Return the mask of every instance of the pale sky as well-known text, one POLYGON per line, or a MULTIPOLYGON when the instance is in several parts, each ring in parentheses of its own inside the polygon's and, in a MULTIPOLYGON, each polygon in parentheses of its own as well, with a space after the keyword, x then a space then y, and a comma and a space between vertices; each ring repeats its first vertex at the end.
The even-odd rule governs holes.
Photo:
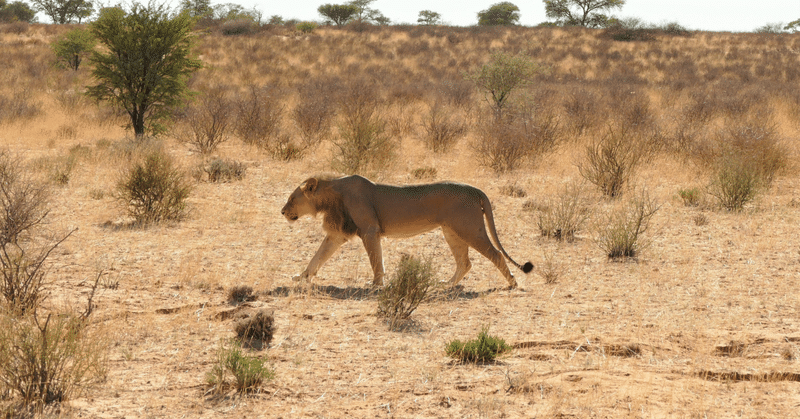
MULTIPOLYGON (((800 18, 800 0, 628 0, 621 10, 612 13, 619 17, 637 17, 648 23, 678 22, 689 30, 749 32, 768 23, 787 23, 800 18)), ((380 11, 394 23, 405 23, 416 24, 420 10, 430 10, 440 13, 446 23, 459 26, 469 26, 477 24, 477 13, 502 0, 377 0, 370 6, 380 11)), ((265 18, 278 14, 285 19, 313 20, 320 21, 324 19, 315 11, 322 3, 343 4, 349 0, 212 0, 212 4, 225 3, 234 3, 250 8, 254 6, 263 12, 265 18)), ((532 26, 548 20, 545 15, 543 0, 509 0, 520 8, 522 25, 532 26)))

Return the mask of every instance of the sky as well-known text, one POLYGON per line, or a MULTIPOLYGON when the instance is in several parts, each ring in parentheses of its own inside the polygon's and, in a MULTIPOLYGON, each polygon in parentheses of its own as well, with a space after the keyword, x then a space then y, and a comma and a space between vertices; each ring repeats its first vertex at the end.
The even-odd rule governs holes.
MULTIPOLYGON (((618 17, 634 17, 653 24, 676 22, 691 30, 743 32, 750 32, 768 23, 787 23, 800 18, 800 0, 628 0, 623 8, 612 13, 618 17)), ((377 0, 370 7, 378 10, 393 23, 416 24, 420 10, 429 10, 440 13, 446 23, 459 26, 469 26, 477 24, 477 13, 502 0, 377 0)), ((266 16, 279 15, 285 19, 292 19, 322 21, 322 17, 317 12, 317 8, 324 3, 343 4, 349 0, 211 0, 212 5, 220 3, 236 3, 248 8, 256 7, 266 16)), ((547 21, 543 0, 507 0, 518 6, 521 13, 520 25, 531 26, 547 21)))

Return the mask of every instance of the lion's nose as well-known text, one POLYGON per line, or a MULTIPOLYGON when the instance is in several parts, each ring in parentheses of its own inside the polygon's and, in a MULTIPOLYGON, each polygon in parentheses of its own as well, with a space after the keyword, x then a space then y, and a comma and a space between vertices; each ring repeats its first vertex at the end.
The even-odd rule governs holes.
POLYGON ((285 215, 286 210, 285 209, 284 207, 281 211, 281 214, 284 215, 285 215))

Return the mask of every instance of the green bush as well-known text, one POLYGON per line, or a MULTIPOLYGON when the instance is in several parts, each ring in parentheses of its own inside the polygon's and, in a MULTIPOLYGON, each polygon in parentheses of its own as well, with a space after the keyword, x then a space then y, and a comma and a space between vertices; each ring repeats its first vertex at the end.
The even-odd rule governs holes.
POLYGON ((313 30, 317 28, 317 24, 313 22, 309 22, 306 21, 298 23, 295 27, 296 29, 297 30, 302 33, 309 33, 313 32, 313 30))
POLYGON ((34 315, 23 315, 3 313, 0 316, 0 390, 4 394, 10 394, 21 399, 21 406, 39 413, 47 405, 66 401, 79 396, 105 377, 107 358, 107 342, 99 332, 90 328, 85 318, 69 314, 49 315, 43 322, 34 315))
POLYGON ((254 390, 264 382, 274 379, 275 373, 264 360, 245 354, 240 344, 232 341, 227 348, 224 343, 220 342, 215 361, 210 372, 206 373, 206 381, 212 392, 219 394, 225 391, 229 385, 226 379, 229 374, 233 375, 235 382, 232 386, 240 393, 245 393, 254 390))
POLYGON ((144 157, 130 166, 122 175, 117 184, 117 198, 126 207, 128 214, 134 218, 137 223, 144 224, 170 220, 179 220, 184 216, 186 208, 186 201, 191 191, 191 187, 182 171, 176 167, 171 157, 161 149, 146 150, 144 157))
POLYGON ((477 338, 466 342, 462 342, 458 340, 453 340, 447 345, 445 350, 447 355, 462 362, 482 363, 494 361, 499 355, 512 349, 503 339, 488 335, 488 327, 483 327, 477 338))
POLYGON ((403 255, 391 280, 381 291, 378 297, 378 316, 388 318, 390 329, 395 330, 404 320, 408 319, 413 312, 427 296, 430 289, 435 282, 431 260, 422 261, 415 257, 407 255, 403 255))

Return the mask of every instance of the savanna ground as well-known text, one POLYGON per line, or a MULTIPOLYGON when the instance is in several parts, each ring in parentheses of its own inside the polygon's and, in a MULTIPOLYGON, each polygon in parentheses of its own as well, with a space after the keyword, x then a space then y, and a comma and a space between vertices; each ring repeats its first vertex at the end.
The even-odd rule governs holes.
MULTIPOLYGON (((233 107, 253 86, 270 88, 265 104, 279 116, 275 138, 300 138, 293 111, 303 104, 330 110, 331 133, 299 159, 286 162, 233 136, 213 154, 247 164, 245 178, 227 183, 195 182, 184 221, 142 228, 132 227, 113 194, 130 138, 120 114, 87 101, 80 92, 91 80, 88 65, 75 72, 55 67, 49 44, 66 29, 53 26, 6 26, 1 38, 0 141, 3 147, 24 159, 30 170, 53 182, 48 230, 60 232, 77 229, 50 259, 47 309, 81 309, 98 272, 104 272, 91 318, 107 334, 110 362, 105 380, 65 406, 58 417, 792 417, 800 410, 800 233, 800 188, 796 163, 800 122, 800 35, 704 33, 660 34, 648 42, 619 42, 605 37, 603 31, 554 29, 388 28, 359 32, 320 29, 307 36, 274 30, 245 36, 225 36, 213 31, 198 38, 197 50, 205 66, 190 83, 197 92, 224 91, 233 107), (289 279, 303 270, 323 238, 319 220, 304 219, 290 225, 279 213, 289 193, 311 174, 331 171, 339 98, 367 83, 400 153, 375 175, 385 182, 404 184, 422 182, 411 174, 418 168, 435 168, 434 178, 474 184, 490 195, 502 244, 519 263, 531 259, 538 268, 528 276, 515 272, 521 288, 510 292, 492 264, 472 251, 473 269, 455 291, 421 305, 403 331, 392 331, 377 317, 369 264, 360 241, 350 242, 323 267, 313 284, 299 287, 289 279), (594 241, 605 216, 628 198, 605 199, 589 184, 583 191, 591 215, 573 243, 542 237, 537 227, 538 207, 561 194, 565 185, 583 182, 577 166, 584 158, 586 144, 603 136, 611 123, 646 124, 658 143, 649 159, 634 173, 632 183, 647 190, 660 206, 645 237, 648 244, 636 259, 610 261, 594 241), (522 161, 515 171, 499 174, 478 164, 474 149, 488 112, 484 97, 462 75, 486 63, 493 48, 513 53, 524 51, 550 69, 516 97, 534 103, 539 114, 555 115, 560 140, 554 148, 522 161), (705 193, 699 206, 686 206, 677 191, 710 185, 710 169, 701 156, 704 143, 725 142, 727 129, 755 130, 779 139, 786 161, 769 187, 741 211, 724 211, 705 193), (225 314, 240 307, 227 301, 229 288, 250 285, 259 297, 248 305, 275 309, 276 332, 271 346, 253 354, 270 360, 277 376, 253 394, 209 396, 205 379, 220 341, 235 336, 225 314), (444 356, 444 346, 453 339, 473 339, 484 325, 516 348, 495 363, 462 365, 444 356), (467 124, 467 134, 450 150, 434 154, 421 142, 430 107, 438 101, 448 115, 467 124), (547 284, 539 272, 547 259, 555 261, 556 281, 547 284), (509 184, 525 191, 526 197, 508 195, 509 184), (64 170, 69 155, 77 164, 64 170)), ((408 239, 383 241, 388 274, 404 252, 433 259, 438 279, 449 279, 455 264, 439 231, 408 239)), ((205 160, 190 145, 166 135, 160 140, 188 173, 205 160)))

